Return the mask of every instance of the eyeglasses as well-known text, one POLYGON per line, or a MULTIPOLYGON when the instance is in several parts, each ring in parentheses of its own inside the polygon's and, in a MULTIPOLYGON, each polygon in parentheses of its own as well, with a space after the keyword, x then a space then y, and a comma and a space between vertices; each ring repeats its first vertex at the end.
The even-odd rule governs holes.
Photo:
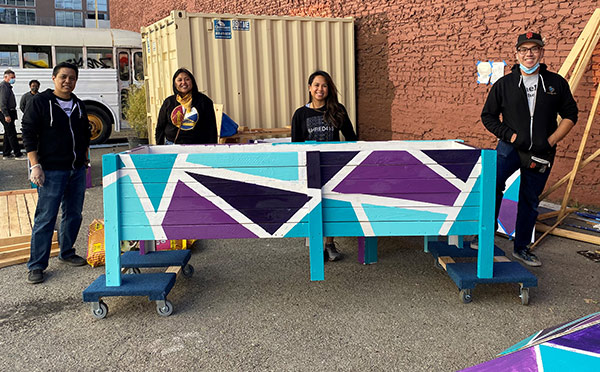
POLYGON ((543 49, 539 46, 534 46, 530 48, 522 47, 517 48, 518 53, 523 54, 521 55, 526 55, 528 51, 530 51, 534 54, 538 54, 543 49))

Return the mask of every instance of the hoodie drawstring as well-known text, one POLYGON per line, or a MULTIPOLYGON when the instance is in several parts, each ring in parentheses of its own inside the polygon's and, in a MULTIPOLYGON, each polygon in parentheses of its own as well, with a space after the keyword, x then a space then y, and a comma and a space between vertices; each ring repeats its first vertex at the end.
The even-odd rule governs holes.
POLYGON ((49 100, 50 117, 50 127, 52 127, 53 121, 53 115, 52 111, 53 113, 52 106, 52 100, 49 100))

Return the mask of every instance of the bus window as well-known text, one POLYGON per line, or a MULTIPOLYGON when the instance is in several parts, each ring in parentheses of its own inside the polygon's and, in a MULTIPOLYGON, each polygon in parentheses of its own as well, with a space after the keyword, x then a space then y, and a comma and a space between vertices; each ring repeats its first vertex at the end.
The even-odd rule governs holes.
POLYGON ((22 46, 23 62, 23 68, 52 68, 51 59, 51 47, 47 46, 22 46))
POLYGON ((83 49, 79 47, 60 47, 55 47, 56 59, 56 63, 66 62, 71 63, 79 67, 79 68, 83 68, 83 49))
POLYGON ((87 60, 88 68, 94 69, 97 68, 114 68, 112 59, 113 55, 112 52, 113 52, 112 48, 87 48, 87 60))
POLYGON ((121 81, 129 81, 130 77, 129 56, 128 52, 119 52, 119 77, 121 81))
POLYGON ((143 57, 142 52, 135 52, 133 56, 134 66, 134 77, 136 81, 140 81, 140 82, 144 80, 143 61, 143 57))
POLYGON ((18 48, 16 45, 0 45, 0 66, 14 67, 17 68, 19 67, 18 48))

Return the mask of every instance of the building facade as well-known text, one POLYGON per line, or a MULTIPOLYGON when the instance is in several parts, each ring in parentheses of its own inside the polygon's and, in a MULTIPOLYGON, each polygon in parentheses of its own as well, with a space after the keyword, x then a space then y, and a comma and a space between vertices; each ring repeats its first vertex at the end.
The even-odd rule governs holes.
POLYGON ((110 27, 110 17, 109 0, 0 0, 0 23, 5 24, 30 25, 42 25, 76 27, 97 27, 106 28, 110 27))
MULTIPOLYGON (((491 85, 477 84, 477 61, 506 61, 505 73, 516 62, 515 43, 517 34, 529 30, 541 33, 547 40, 545 62, 553 72, 560 68, 598 4, 598 1, 548 0, 490 0, 486 1, 472 0, 417 0, 413 1, 391 0, 288 0, 276 1, 260 0, 238 1, 208 0, 147 0, 142 8, 137 0, 121 0, 113 3, 110 10, 112 26, 135 31, 169 15, 170 11, 180 9, 190 12, 292 16, 353 17, 355 21, 355 41, 357 101, 342 103, 356 105, 359 139, 364 140, 406 139, 411 140, 460 139, 479 147, 494 147, 496 139, 481 125, 480 114, 491 85)), ((587 70, 575 94, 580 110, 580 122, 559 145, 557 161, 548 184, 552 184, 572 169, 591 106, 596 84, 600 79, 600 49, 596 48, 592 58, 591 68, 587 70)), ((600 168, 597 160, 578 173, 571 198, 583 204, 600 205, 600 168)), ((593 126, 587 142, 586 156, 600 147, 600 122, 593 126)), ((562 187, 549 199, 562 200, 562 187)))

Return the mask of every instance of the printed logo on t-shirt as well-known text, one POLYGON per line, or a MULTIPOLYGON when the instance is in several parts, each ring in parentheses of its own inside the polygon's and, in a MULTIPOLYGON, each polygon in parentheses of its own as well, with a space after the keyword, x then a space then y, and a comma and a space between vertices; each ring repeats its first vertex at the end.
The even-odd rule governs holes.
POLYGON ((323 116, 314 116, 306 119, 306 123, 308 134, 307 140, 312 141, 333 141, 334 138, 335 128, 325 122, 323 116))

